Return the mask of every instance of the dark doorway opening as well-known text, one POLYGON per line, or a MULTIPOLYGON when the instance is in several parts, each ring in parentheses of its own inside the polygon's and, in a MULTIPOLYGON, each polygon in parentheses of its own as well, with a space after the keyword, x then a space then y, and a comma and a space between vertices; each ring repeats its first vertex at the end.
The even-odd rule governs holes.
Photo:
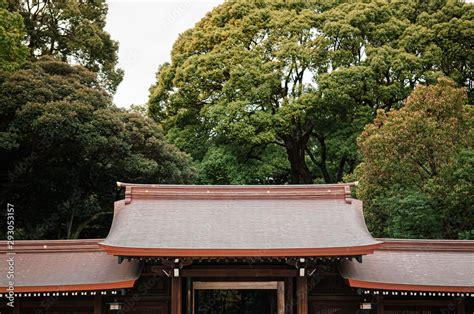
POLYGON ((277 314, 277 290, 196 290, 195 295, 195 313, 198 314, 277 314))
POLYGON ((257 282, 247 281, 237 281, 205 282, 194 281, 192 284, 192 294, 187 294, 192 298, 188 301, 192 304, 191 308, 193 314, 285 314, 285 286, 283 281, 261 281, 257 282))

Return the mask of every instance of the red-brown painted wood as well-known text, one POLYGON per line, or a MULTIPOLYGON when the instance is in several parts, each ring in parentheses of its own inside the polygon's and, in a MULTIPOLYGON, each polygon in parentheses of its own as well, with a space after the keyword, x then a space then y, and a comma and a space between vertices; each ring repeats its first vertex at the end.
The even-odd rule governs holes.
POLYGON ((171 281, 171 314, 182 314, 182 279, 179 277, 173 277, 171 281))
POLYGON ((100 295, 96 295, 94 299, 94 314, 102 314, 103 312, 103 303, 102 296, 100 295))
POLYGON ((297 314, 308 314, 308 297, 307 278, 305 277, 297 277, 296 281, 297 291, 296 289, 297 303, 297 314))

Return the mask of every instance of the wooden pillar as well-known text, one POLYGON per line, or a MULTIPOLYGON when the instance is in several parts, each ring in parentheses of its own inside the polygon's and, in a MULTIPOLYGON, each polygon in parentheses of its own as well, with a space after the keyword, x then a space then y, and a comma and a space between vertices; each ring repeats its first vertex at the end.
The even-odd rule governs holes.
POLYGON ((293 314, 293 292, 294 294, 293 285, 293 279, 294 278, 290 277, 285 280, 286 287, 285 292, 286 301, 285 299, 285 302, 286 310, 285 314, 293 314))
POLYGON ((277 284, 277 313, 280 314, 285 314, 285 285, 284 281, 279 281, 277 284))
POLYGON ((296 282, 297 288, 296 292, 297 300, 297 314, 308 314, 308 297, 307 278, 305 277, 297 277, 296 282))
POLYGON ((192 297, 193 289, 192 284, 192 280, 191 278, 187 278, 186 281, 186 313, 188 314, 192 314, 193 312, 193 306, 194 306, 192 297))
POLYGON ((464 299, 462 300, 460 300, 456 306, 456 311, 457 309, 456 313, 459 314, 465 314, 465 304, 464 299))
POLYGON ((102 296, 100 295, 95 295, 94 302, 94 314, 102 314, 103 312, 102 296))
POLYGON ((20 306, 20 302, 19 298, 15 298, 14 304, 13 311, 14 314, 20 314, 21 310, 20 312, 21 307, 20 306))
POLYGON ((377 314, 384 314, 384 306, 382 301, 380 301, 377 305, 377 314))
POLYGON ((182 282, 180 277, 173 277, 171 280, 171 314, 182 314, 182 282))

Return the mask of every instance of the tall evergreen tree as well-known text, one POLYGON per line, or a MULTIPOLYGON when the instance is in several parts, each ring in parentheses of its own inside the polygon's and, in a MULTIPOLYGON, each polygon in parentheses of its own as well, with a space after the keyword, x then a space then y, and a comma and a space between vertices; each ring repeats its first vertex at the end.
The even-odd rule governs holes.
POLYGON ((110 92, 114 92, 123 77, 123 71, 117 68, 118 58, 118 43, 111 39, 110 35, 104 30, 108 8, 105 0, 72 1, 68 0, 8 0, 8 10, 19 14, 23 17, 26 33, 25 40, 29 49, 30 60, 33 60, 38 57, 48 55, 56 57, 71 64, 80 64, 97 73, 100 84, 110 92))
POLYGON ((66 63, 47 57, 32 63, 26 63, 20 70, 0 76, 0 167, 2 180, 0 188, 0 199, 2 204, 10 203, 15 205, 17 238, 59 238, 104 237, 110 226, 114 201, 118 196, 119 191, 115 185, 117 180, 139 182, 183 183, 191 181, 192 171, 187 157, 173 146, 166 143, 162 130, 155 122, 141 114, 116 108, 111 102, 111 95, 101 88, 94 73, 81 66, 71 66, 66 63))
POLYGON ((12 71, 19 67, 25 60, 28 52, 27 48, 22 42, 26 35, 22 18, 20 14, 11 12, 7 10, 7 4, 6 0, 0 0, 0 71, 12 71))
POLYGON ((440 79, 438 84, 430 86, 417 86, 406 102, 403 108, 389 112, 379 111, 374 122, 366 126, 364 131, 358 139, 364 161, 356 169, 355 176, 360 182, 356 195, 364 201, 366 217, 369 226, 374 235, 402 238, 474 238, 474 112, 472 107, 467 105, 467 98, 465 90, 454 86, 453 82, 446 79, 440 79))
POLYGON ((473 28, 474 5, 456 1, 373 1, 344 2, 322 1, 288 2, 254 1, 228 1, 212 11, 191 29, 180 35, 173 48, 171 63, 163 64, 158 71, 156 84, 150 89, 149 110, 154 119, 163 125, 169 139, 198 162, 202 181, 211 183, 276 182, 306 183, 317 182, 340 182, 345 174, 351 173, 359 161, 355 140, 367 122, 372 120, 377 109, 398 108, 418 83, 433 83, 441 74, 452 78, 458 86, 465 86, 472 96, 473 28), (228 176, 214 176, 215 170, 225 171, 228 176))

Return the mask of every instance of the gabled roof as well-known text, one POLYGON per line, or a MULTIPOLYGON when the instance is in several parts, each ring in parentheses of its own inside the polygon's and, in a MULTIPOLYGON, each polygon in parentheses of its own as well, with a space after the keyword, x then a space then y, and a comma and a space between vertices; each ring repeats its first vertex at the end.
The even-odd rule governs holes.
POLYGON ((363 216, 361 202, 350 197, 350 186, 346 184, 322 185, 250 186, 150 185, 121 184, 126 190, 124 200, 117 203, 112 226, 109 235, 100 245, 110 254, 121 256, 192 257, 243 257, 270 256, 275 257, 320 256, 354 256, 372 253, 381 243, 373 238, 367 230, 363 216))
POLYGON ((97 243, 102 240, 28 240, 26 241, 15 241, 12 251, 8 249, 6 241, 0 241, 0 251, 3 256, 0 263, 0 273, 3 274, 0 279, 0 291, 5 292, 10 284, 7 275, 9 268, 7 257, 14 256, 14 292, 21 292, 81 291, 92 290, 102 290, 128 288, 133 286, 140 273, 140 267, 137 261, 118 263, 116 258, 101 251, 97 243))
POLYGON ((340 268, 341 273, 351 287, 363 288, 377 290, 419 291, 440 292, 474 292, 474 241, 452 240, 412 240, 380 239, 385 243, 371 255, 365 256, 361 264, 348 261, 343 263, 340 268))

